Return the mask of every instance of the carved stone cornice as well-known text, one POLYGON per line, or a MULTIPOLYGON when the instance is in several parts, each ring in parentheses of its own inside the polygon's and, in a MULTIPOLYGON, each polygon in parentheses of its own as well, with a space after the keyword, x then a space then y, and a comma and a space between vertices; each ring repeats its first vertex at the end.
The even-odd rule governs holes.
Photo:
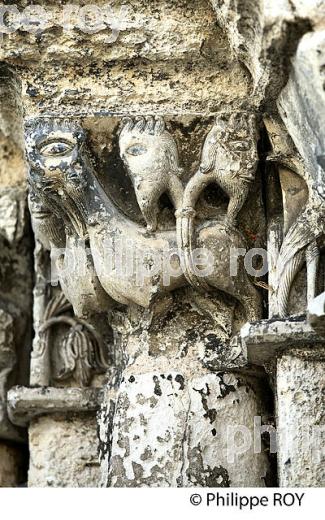
POLYGON ((242 358, 246 361, 242 365, 249 364, 264 366, 284 354, 289 352, 294 348, 312 356, 314 354, 317 359, 325 358, 325 336, 318 333, 306 319, 304 316, 285 319, 276 318, 253 323, 247 323, 241 330, 239 335, 233 340, 233 344, 242 347, 242 358))

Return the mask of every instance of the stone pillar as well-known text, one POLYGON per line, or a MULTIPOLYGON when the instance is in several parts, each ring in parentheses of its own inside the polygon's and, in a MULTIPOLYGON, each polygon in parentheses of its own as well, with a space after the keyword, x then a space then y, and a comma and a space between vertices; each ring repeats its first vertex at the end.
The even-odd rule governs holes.
POLYGON ((325 354, 324 347, 315 347, 312 353, 301 350, 293 350, 279 359, 277 366, 277 413, 279 485, 285 487, 320 487, 325 485, 325 456, 324 447, 325 425, 325 391, 324 362, 325 354))
POLYGON ((110 465, 107 483, 113 487, 178 487, 260 487, 265 485, 268 468, 267 458, 264 453, 253 454, 253 441, 254 417, 260 416, 261 406, 257 381, 229 373, 199 373, 196 366, 188 366, 176 371, 157 364, 155 370, 145 373, 136 373, 131 367, 124 372, 124 380, 118 393, 115 405, 114 422, 105 424, 107 429, 113 431, 110 465), (241 451, 242 443, 247 441, 251 443, 243 454, 241 451))
POLYGON ((202 319, 193 310, 192 314, 179 313, 172 333, 168 324, 158 336, 151 330, 138 334, 134 332, 123 340, 128 361, 117 388, 107 390, 99 417, 101 445, 103 486, 115 487, 264 487, 269 478, 269 462, 265 449, 254 451, 254 419, 263 417, 267 411, 265 401, 267 390, 257 366, 253 372, 217 370, 218 362, 229 353, 230 346, 223 343, 216 329, 205 334, 202 319), (210 349, 219 357, 214 369, 208 355, 210 349))
POLYGON ((7 391, 14 384, 26 384, 29 376, 29 360, 32 326, 31 316, 32 298, 32 245, 26 199, 26 170, 24 158, 22 130, 22 108, 20 94, 20 82, 10 68, 1 62, 0 69, 0 487, 14 487, 26 484, 27 456, 27 449, 25 445, 27 440, 27 432, 13 425, 7 416, 7 391))
POLYGON ((98 441, 96 435, 96 420, 94 415, 75 415, 69 414, 69 417, 63 415, 39 417, 30 424, 29 433, 30 463, 28 477, 28 487, 95 487, 100 480, 98 456, 98 441))
POLYGON ((55 388, 47 387, 30 389, 23 387, 14 387, 8 394, 8 407, 10 416, 13 422, 22 425, 29 423, 29 442, 30 462, 28 476, 28 487, 94 487, 99 486, 100 479, 99 456, 98 458, 99 447, 96 423, 96 411, 99 406, 100 390, 93 388, 84 389, 72 388, 55 388))

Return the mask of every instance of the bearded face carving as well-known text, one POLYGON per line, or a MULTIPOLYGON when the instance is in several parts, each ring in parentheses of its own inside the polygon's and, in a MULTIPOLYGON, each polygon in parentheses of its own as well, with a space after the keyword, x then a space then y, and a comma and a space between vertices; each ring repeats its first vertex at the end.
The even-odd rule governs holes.
POLYGON ((63 224, 61 220, 55 216, 52 212, 44 203, 30 185, 28 200, 28 204, 32 219, 32 225, 35 235, 46 250, 50 250, 52 245, 58 248, 65 248, 65 232, 63 224))
POLYGON ((80 162, 81 148, 85 138, 83 131, 75 126, 64 122, 60 124, 55 121, 47 122, 38 122, 36 124, 30 123, 31 129, 27 124, 26 141, 26 150, 28 159, 33 171, 43 174, 43 183, 50 182, 59 186, 68 180, 79 179, 80 183, 82 179, 82 166, 80 162))
POLYGON ((119 144, 121 157, 132 181, 140 209, 146 222, 149 231, 153 231, 157 228, 158 204, 161 195, 168 192, 176 212, 182 205, 183 187, 180 179, 182 172, 179 163, 178 151, 176 141, 166 129, 165 124, 162 118, 142 117, 135 120, 129 118, 125 119, 120 135, 119 144))
POLYGON ((82 192, 86 186, 87 157, 83 150, 85 135, 82 129, 68 122, 46 121, 39 121, 35 124, 26 125, 26 152, 30 167, 29 180, 34 196, 39 198, 39 202, 43 201, 45 207, 49 209, 63 222, 65 227, 80 236, 84 236, 83 216, 85 215, 85 209, 82 203, 82 192))

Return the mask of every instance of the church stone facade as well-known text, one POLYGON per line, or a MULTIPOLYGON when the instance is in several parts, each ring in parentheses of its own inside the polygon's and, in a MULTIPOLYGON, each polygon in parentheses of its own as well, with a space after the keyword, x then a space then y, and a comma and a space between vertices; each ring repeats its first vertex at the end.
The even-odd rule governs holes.
POLYGON ((59 487, 317 487, 325 484, 324 444, 325 270, 325 24, 323 0, 154 0, 70 2, 16 0, 1 5, 0 134, 0 486, 59 487))

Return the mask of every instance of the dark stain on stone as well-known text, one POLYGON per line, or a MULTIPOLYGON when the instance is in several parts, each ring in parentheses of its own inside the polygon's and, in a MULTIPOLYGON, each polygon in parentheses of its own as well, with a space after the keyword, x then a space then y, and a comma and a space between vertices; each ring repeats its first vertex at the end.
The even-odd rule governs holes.
POLYGON ((189 344, 190 343, 186 342, 182 349, 180 353, 180 357, 183 358, 187 356, 189 349, 189 344))
POLYGON ((98 417, 102 419, 105 429, 106 434, 104 440, 100 434, 100 430, 99 421, 97 421, 97 430, 98 446, 99 460, 101 461, 105 459, 110 460, 111 458, 112 437, 114 416, 115 414, 115 404, 113 400, 110 400, 109 407, 104 405, 98 415, 98 417))
POLYGON ((157 376, 155 376, 154 375, 153 380, 155 384, 154 391, 155 395, 160 396, 162 395, 162 391, 160 385, 159 380, 157 376))
POLYGON ((144 471, 142 466, 141 465, 136 463, 132 461, 132 466, 135 478, 136 479, 141 479, 143 476, 144 471))
POLYGON ((216 350, 223 344, 219 338, 214 334, 209 333, 211 334, 206 335, 206 348, 214 350, 216 350))
POLYGON ((214 427, 211 431, 212 435, 215 437, 217 434, 217 432, 215 428, 214 427))
POLYGON ((185 386, 184 377, 182 375, 178 374, 177 374, 175 378, 175 381, 179 383, 180 387, 180 390, 183 390, 185 386))
POLYGON ((186 340, 189 342, 194 342, 198 340, 199 339, 199 335, 197 331, 193 329, 190 329, 186 331, 186 340))
POLYGON ((146 461, 152 459, 152 451, 150 447, 148 446, 147 446, 144 451, 144 452, 140 457, 140 458, 142 461, 146 461))
POLYGON ((134 376, 130 376, 129 381, 131 383, 135 382, 135 377, 134 376))
POLYGON ((219 383, 221 395, 217 397, 218 399, 223 398, 230 394, 232 392, 236 392, 237 388, 233 385, 227 385, 224 381, 223 376, 224 375, 219 373, 218 375, 220 379, 220 385, 219 383))
POLYGON ((230 487, 230 482, 229 475, 226 469, 221 466, 215 467, 211 469, 208 465, 208 470, 206 470, 205 485, 207 487, 230 487))
POLYGON ((227 470, 221 466, 216 466, 212 468, 209 465, 205 466, 202 455, 200 444, 196 447, 188 450, 188 454, 189 466, 186 472, 188 480, 196 487, 230 487, 231 483, 227 470))
POLYGON ((28 86, 26 90, 26 93, 31 97, 37 97, 39 93, 37 89, 31 85, 29 83, 28 86))
POLYGON ((205 367, 212 371, 217 371, 221 364, 226 366, 229 362, 229 345, 223 341, 214 334, 209 334, 203 337, 204 342, 205 354, 202 362, 205 367))
POLYGON ((202 406, 206 413, 204 414, 204 418, 210 419, 209 420, 212 425, 213 423, 217 417, 217 410, 213 408, 209 409, 207 397, 210 395, 210 390, 208 384, 205 385, 205 390, 203 389, 193 389, 196 391, 201 395, 202 406))

